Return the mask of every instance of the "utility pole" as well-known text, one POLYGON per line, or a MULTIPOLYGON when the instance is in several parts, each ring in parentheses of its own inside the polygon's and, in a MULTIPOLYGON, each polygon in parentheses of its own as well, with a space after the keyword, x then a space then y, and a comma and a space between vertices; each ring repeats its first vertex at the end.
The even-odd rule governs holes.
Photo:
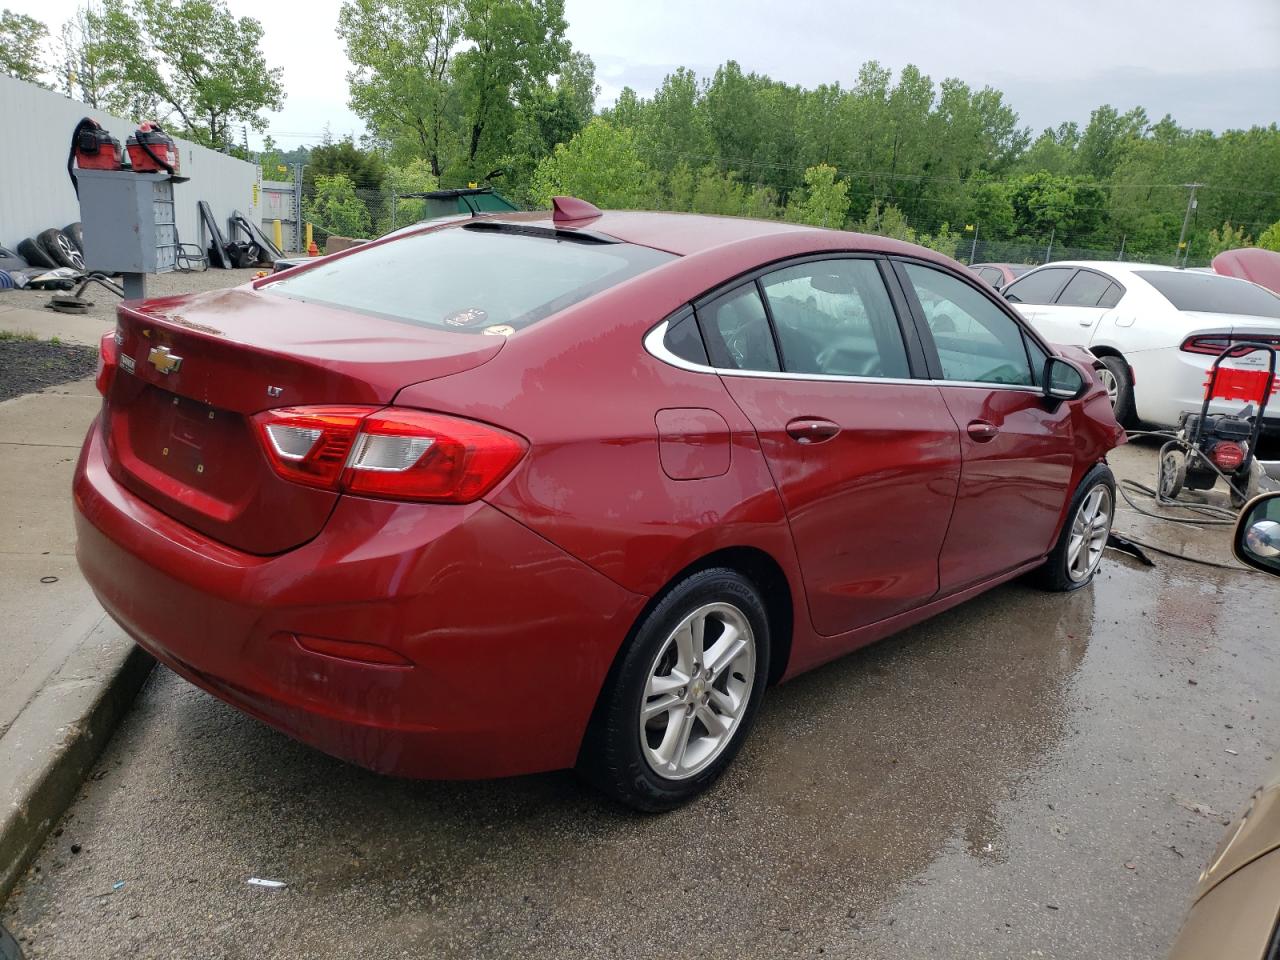
POLYGON ((1175 257, 1175 267, 1178 262, 1178 258, 1186 248, 1186 238, 1192 214, 1197 207, 1196 194, 1197 189, 1205 185, 1201 183, 1189 183, 1182 185, 1190 191, 1186 210, 1175 257))
POLYGON ((1124 261, 1124 257, 1125 249, 1127 238, 1127 234, 1121 236, 1122 238, 1118 258, 1119 261, 1124 261))
POLYGON ((973 236, 971 246, 969 265, 973 264, 976 258, 976 245, 978 238, 980 224, 976 219, 973 228, 973 236))
POLYGON ((1048 244, 1045 256, 1045 263, 1050 262, 1051 258, 1054 241, 1056 234, 1056 225, 1051 228, 1051 235, 1048 244))

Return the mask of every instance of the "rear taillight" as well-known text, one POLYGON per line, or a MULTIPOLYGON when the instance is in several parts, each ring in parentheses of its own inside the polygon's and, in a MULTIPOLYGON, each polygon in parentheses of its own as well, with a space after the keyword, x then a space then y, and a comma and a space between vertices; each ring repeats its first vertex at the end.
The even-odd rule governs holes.
POLYGON ((100 341, 100 350, 95 380, 95 386, 99 393, 105 397, 109 389, 118 365, 119 353, 119 346, 116 339, 117 335, 114 331, 103 335, 100 341))
MULTIPOLYGON (((1231 345, 1237 343, 1262 343, 1280 347, 1280 336, 1270 335, 1251 335, 1210 334, 1190 336, 1179 347, 1184 352, 1217 356, 1221 354, 1231 345)), ((1243 349, 1237 353, 1233 353, 1232 356, 1243 356, 1253 351, 1243 349)))
POLYGON ((1232 472, 1238 469, 1245 459, 1245 451, 1242 445, 1233 441, 1219 441, 1208 453, 1210 459, 1222 472, 1232 472))
POLYGON ((484 424, 412 409, 326 406, 282 408, 258 414, 254 420, 268 458, 280 477, 310 486, 373 497, 430 502, 465 503, 478 499, 494 487, 522 457, 527 446, 520 438, 484 424))

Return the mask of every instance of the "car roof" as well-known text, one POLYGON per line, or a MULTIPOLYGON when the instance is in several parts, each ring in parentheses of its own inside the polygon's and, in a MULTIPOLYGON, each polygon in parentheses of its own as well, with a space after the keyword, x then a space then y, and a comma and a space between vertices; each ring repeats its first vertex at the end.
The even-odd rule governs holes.
POLYGON ((758 220, 738 217, 669 212, 615 211, 610 210, 592 218, 572 221, 554 220, 552 211, 536 211, 507 214, 486 215, 485 219, 601 234, 626 242, 658 249, 681 256, 687 256, 750 239, 804 235, 819 241, 818 245, 832 250, 855 249, 870 252, 908 254, 928 259, 946 259, 923 248, 882 236, 854 233, 780 221, 758 220))

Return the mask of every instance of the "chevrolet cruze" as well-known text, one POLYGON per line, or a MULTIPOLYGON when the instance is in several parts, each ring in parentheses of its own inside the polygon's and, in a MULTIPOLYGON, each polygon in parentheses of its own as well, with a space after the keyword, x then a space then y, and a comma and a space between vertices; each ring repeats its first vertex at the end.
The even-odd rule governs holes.
POLYGON ((87 435, 74 480, 79 563, 105 608, 147 650, 188 680, 307 744, 385 774, 433 778, 493 777, 575 766, 611 796, 642 810, 670 809, 704 789, 734 759, 768 687, 1026 573, 1058 591, 1084 587, 1096 571, 1111 524, 1115 484, 1103 458, 1124 437, 1087 353, 1049 345, 968 269, 925 249, 892 240, 774 222, 600 210, 561 197, 549 213, 485 215, 417 228, 231 290, 122 304, 115 332, 102 340, 101 413, 87 435))

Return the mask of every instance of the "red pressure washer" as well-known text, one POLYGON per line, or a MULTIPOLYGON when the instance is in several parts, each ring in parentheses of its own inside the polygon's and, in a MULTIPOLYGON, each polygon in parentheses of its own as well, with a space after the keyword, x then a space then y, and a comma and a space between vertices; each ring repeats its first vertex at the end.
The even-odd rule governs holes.
POLYGON ((1161 448, 1157 486, 1161 500, 1173 501, 1182 489, 1207 490, 1213 487, 1220 476, 1227 481, 1232 504, 1238 509, 1249 499, 1251 472, 1263 426, 1263 418, 1270 398, 1277 388, 1277 346, 1264 342, 1242 341, 1230 344, 1212 363, 1205 385, 1205 395, 1199 413, 1183 412, 1176 436, 1161 448), (1257 351, 1265 351, 1270 358, 1267 371, 1221 367, 1226 359, 1238 360, 1257 351), (1247 405, 1237 414, 1209 414, 1209 404, 1214 399, 1245 401, 1247 405), (1256 413, 1251 412, 1256 402, 1256 413))
POLYGON ((175 176, 179 174, 180 166, 179 152, 174 141, 158 124, 149 121, 142 123, 136 131, 128 137, 126 144, 133 171, 138 173, 157 172, 163 171, 175 176))

